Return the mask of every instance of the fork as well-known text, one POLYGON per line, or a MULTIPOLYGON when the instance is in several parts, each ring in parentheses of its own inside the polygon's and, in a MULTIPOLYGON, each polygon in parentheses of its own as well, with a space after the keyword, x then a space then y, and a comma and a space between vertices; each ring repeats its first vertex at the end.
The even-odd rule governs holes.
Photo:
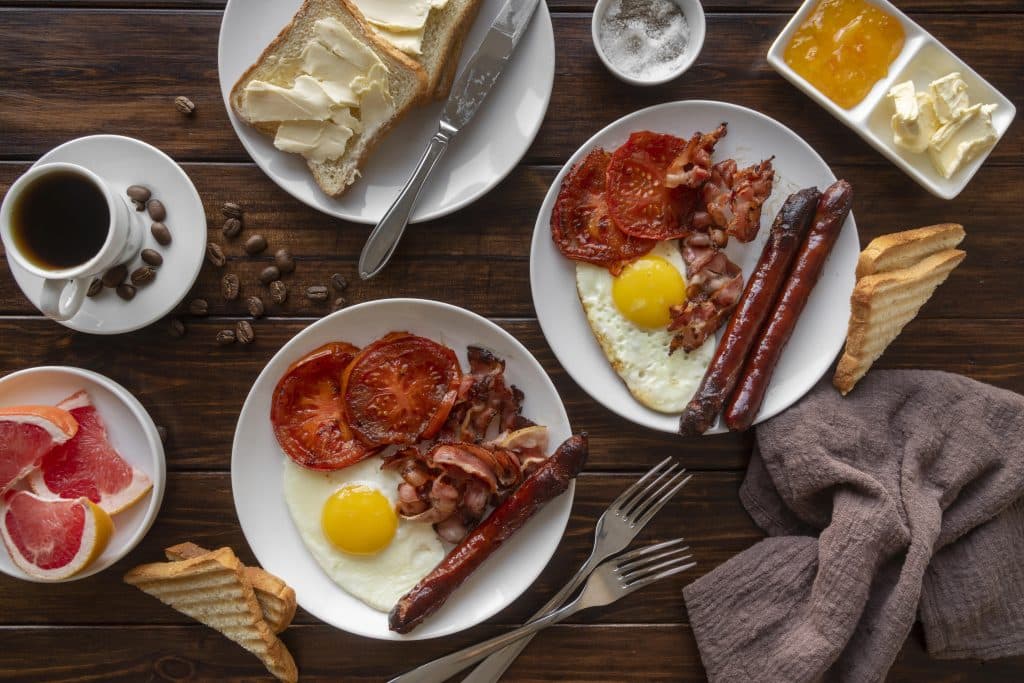
MULTIPOLYGON (((562 605, 601 562, 625 549, 642 529, 689 480, 692 475, 684 477, 686 470, 678 466, 671 455, 656 465, 617 498, 602 515, 597 522, 593 549, 589 557, 566 585, 543 606, 530 620, 536 620, 562 605)), ((478 666, 464 679, 462 683, 495 683, 533 638, 525 637, 500 652, 494 654, 478 666)))
POLYGON ((506 646, 586 609, 611 604, 635 591, 694 567, 696 563, 687 561, 693 557, 686 553, 689 546, 678 547, 684 540, 680 538, 635 550, 601 564, 590 575, 579 596, 562 608, 515 630, 440 658, 392 679, 389 683, 441 683, 457 672, 506 646))

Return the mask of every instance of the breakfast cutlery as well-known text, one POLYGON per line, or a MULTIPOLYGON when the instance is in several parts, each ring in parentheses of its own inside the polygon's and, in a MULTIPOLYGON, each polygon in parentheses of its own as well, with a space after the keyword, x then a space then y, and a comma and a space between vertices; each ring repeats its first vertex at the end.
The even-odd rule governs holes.
MULTIPOLYGON (((690 479, 693 475, 684 476, 686 470, 678 465, 671 456, 659 463, 620 495, 601 516, 596 524, 594 545, 590 556, 565 586, 556 594, 532 617, 531 621, 544 616, 565 602, 601 562, 625 549, 652 518, 690 479)), ((464 679, 462 683, 480 683, 497 681, 502 674, 529 643, 533 637, 527 636, 491 656, 479 665, 464 679)))
POLYGON ((359 273, 363 280, 373 277, 388 263, 404 232, 424 182, 453 139, 472 119, 503 70, 537 7, 539 0, 507 0, 495 19, 479 47, 455 81, 439 122, 438 129, 430 141, 411 177, 395 201, 371 233, 362 251, 359 262, 359 273))
POLYGON ((589 576, 579 596, 567 605, 548 615, 512 631, 430 662, 395 678, 389 683, 441 683, 460 670, 482 659, 491 653, 586 609, 608 605, 640 589, 695 567, 696 563, 690 561, 693 555, 685 554, 689 546, 680 546, 684 539, 680 538, 637 549, 603 563, 589 576))

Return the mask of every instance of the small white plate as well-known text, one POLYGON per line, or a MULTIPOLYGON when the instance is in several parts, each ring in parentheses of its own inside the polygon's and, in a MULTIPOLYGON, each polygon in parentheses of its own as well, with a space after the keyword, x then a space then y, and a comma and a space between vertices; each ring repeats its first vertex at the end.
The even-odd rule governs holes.
MULTIPOLYGON (((78 164, 94 172, 112 185, 114 191, 122 193, 133 184, 145 185, 165 204, 168 216, 165 222, 172 234, 172 244, 159 246, 150 233, 151 220, 146 212, 130 211, 131 219, 143 232, 142 246, 159 252, 164 259, 153 282, 139 288, 133 301, 123 301, 112 289, 106 288, 96 297, 86 298, 79 312, 71 319, 60 323, 71 329, 82 332, 103 335, 130 332, 150 324, 166 315, 183 299, 194 283, 203 262, 207 240, 205 211, 198 193, 184 170, 160 150, 142 141, 118 135, 97 135, 76 139, 60 145, 40 158, 36 163, 65 162, 78 164)), ((9 266, 20 288, 33 305, 39 306, 43 280, 9 260, 9 266)), ((129 265, 129 272, 143 263, 137 255, 129 265)))
POLYGON ((818 5, 819 0, 806 0, 769 49, 767 60, 772 67, 897 166, 934 196, 949 200, 955 198, 967 185, 987 159, 995 144, 947 180, 934 167, 927 152, 916 154, 895 145, 890 121, 894 110, 887 94, 894 85, 909 80, 913 81, 918 91, 926 90, 931 81, 954 71, 959 72, 968 86, 968 93, 971 103, 998 104, 992 118, 998 143, 1015 118, 1016 109, 1013 103, 934 37, 887 0, 871 0, 881 9, 899 20, 905 32, 905 46, 889 68, 888 74, 878 81, 859 104, 849 109, 841 108, 786 64, 784 54, 793 34, 818 5))
MULTIPOLYGON (((762 225, 757 238, 747 245, 732 241, 726 251, 747 278, 757 262, 775 216, 788 195, 809 185, 823 189, 837 179, 822 158, 794 132, 763 114, 733 104, 709 101, 683 101, 663 104, 637 111, 610 124, 587 141, 569 160, 551 186, 538 215, 531 248, 530 267, 532 296, 541 328, 556 357, 573 379, 595 400, 617 414, 637 424, 665 432, 677 433, 679 416, 655 412, 636 401, 611 366, 591 331, 576 291, 575 263, 562 256, 551 239, 550 214, 565 174, 596 146, 613 152, 635 131, 650 130, 689 138, 695 131, 711 131, 723 121, 728 123, 728 134, 718 143, 714 156, 718 160, 734 157, 741 168, 773 155, 776 178, 772 195, 763 207, 762 225)), ((855 220, 851 213, 775 371, 756 422, 761 422, 784 410, 809 391, 828 368, 845 341, 857 259, 860 250, 855 220)), ((726 432, 720 420, 707 434, 726 432)))
MULTIPOLYGON (((164 449, 153 420, 138 400, 120 384, 95 372, 69 366, 42 366, 14 372, 0 379, 0 406, 34 404, 55 405, 77 391, 86 390, 106 425, 110 442, 124 459, 150 477, 154 485, 146 496, 126 510, 113 516, 115 530, 104 553, 84 571, 64 581, 76 581, 99 573, 117 562, 134 549, 151 527, 161 506, 165 488, 166 472, 164 449)), ((25 573, 13 563, 6 550, 0 543, 0 571, 12 577, 35 582, 39 580, 25 573)))
POLYGON ((231 460, 232 491, 242 530, 260 564, 295 588, 298 603, 311 614, 339 629, 376 639, 415 640, 444 636, 474 626, 507 606, 532 584, 557 549, 571 511, 574 486, 535 515, 528 524, 494 554, 457 590, 445 605, 408 636, 388 631, 387 614, 370 608, 333 583, 309 553, 294 526, 283 494, 282 475, 286 457, 275 439, 269 417, 273 390, 289 365, 325 343, 342 340, 362 346, 392 331, 408 331, 450 346, 467 370, 466 346, 482 345, 506 361, 506 379, 524 392, 523 414, 549 428, 552 449, 571 435, 569 421, 556 390, 540 364, 516 339, 488 320, 466 310, 439 302, 415 299, 387 299, 360 304, 332 314, 300 332, 273 357, 256 380, 244 404, 236 427, 231 460))
MULTIPOLYGON (((302 156, 277 151, 271 139, 238 119, 229 104, 230 89, 294 15, 302 0, 229 0, 222 21, 218 52, 220 84, 228 114, 237 135, 254 161, 277 185, 303 203, 326 214, 358 223, 376 224, 406 184, 436 128, 444 103, 438 102, 417 107, 380 142, 362 170, 362 176, 338 198, 327 197, 315 183, 302 156)), ((476 116, 456 137, 421 192, 410 222, 416 223, 445 216, 468 205, 497 185, 516 165, 532 143, 546 114, 554 78, 555 52, 552 25, 546 5, 541 3, 514 54, 476 116)), ((505 0, 483 0, 480 11, 467 37, 460 61, 460 71, 476 50, 505 0)))

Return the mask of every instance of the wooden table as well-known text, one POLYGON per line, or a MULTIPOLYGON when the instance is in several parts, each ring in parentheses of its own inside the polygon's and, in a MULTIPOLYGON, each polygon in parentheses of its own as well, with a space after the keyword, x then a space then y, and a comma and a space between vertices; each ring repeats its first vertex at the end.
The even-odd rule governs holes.
MULTIPOLYGON (((216 48, 223 0, 0 0, 0 187, 4 190, 42 153, 72 137, 103 132, 134 136, 156 145, 183 164, 204 199, 211 239, 220 241, 220 205, 229 199, 244 205, 247 229, 293 251, 299 262, 292 289, 323 283, 336 271, 350 278, 349 302, 408 295, 446 300, 492 318, 526 344, 552 375, 575 428, 591 433, 592 457, 578 485, 574 513, 563 544, 538 582, 508 609, 466 633, 436 641, 400 644, 363 639, 332 629, 301 611, 284 637, 306 680, 378 680, 521 623, 568 578, 589 551, 594 519, 637 473, 671 452, 697 475, 682 495, 654 521, 645 541, 687 535, 705 573, 761 538, 736 499, 752 440, 732 435, 684 441, 628 424, 590 400, 556 363, 534 317, 528 282, 528 250, 536 212, 555 173, 577 147, 600 127, 636 109, 665 101, 693 98, 721 99, 757 109, 790 126, 857 188, 855 209, 863 243, 882 233, 946 220, 966 224, 968 258, 881 360, 880 366, 945 369, 1024 393, 1024 241, 1017 204, 1024 184, 1024 138, 1019 118, 968 189, 952 203, 933 198, 771 70, 763 55, 798 3, 794 0, 706 0, 708 38, 697 64, 679 81, 647 90, 626 86, 607 74, 590 44, 590 0, 550 0, 557 48, 555 88, 545 123, 522 164, 490 195, 450 217, 410 230, 391 267, 371 283, 359 283, 354 264, 368 229, 317 214, 281 191, 250 162, 227 121, 217 82, 216 48), (199 105, 194 118, 184 118, 172 105, 176 95, 187 95, 199 105)), ((264 674, 259 662, 227 640, 120 582, 124 569, 161 558, 161 548, 188 539, 210 547, 228 545, 252 561, 233 510, 228 469, 233 428, 248 388, 268 359, 292 336, 329 310, 295 295, 286 308, 256 323, 257 342, 247 347, 217 348, 212 337, 245 314, 242 304, 221 304, 218 272, 205 266, 191 294, 211 299, 211 317, 186 319, 187 337, 173 340, 165 322, 112 339, 78 334, 41 317, 18 290, 4 259, 0 268, 0 373, 43 364, 72 364, 104 373, 132 390, 167 432, 168 484, 161 514, 144 542, 120 565, 87 581, 43 586, 0 577, 0 679, 25 681, 248 680, 264 674)), ((679 589, 696 574, 649 589, 630 600, 550 629, 533 643, 507 675, 510 681, 605 681, 704 680, 704 674, 679 589)), ((1024 95, 1024 3, 1007 0, 904 0, 899 4, 1019 105, 1024 95)), ((891 680, 967 681, 1024 680, 1024 657, 987 662, 931 662, 916 627, 892 671, 891 680)), ((244 258, 236 245, 229 247, 230 267, 249 284, 268 258, 244 258)))

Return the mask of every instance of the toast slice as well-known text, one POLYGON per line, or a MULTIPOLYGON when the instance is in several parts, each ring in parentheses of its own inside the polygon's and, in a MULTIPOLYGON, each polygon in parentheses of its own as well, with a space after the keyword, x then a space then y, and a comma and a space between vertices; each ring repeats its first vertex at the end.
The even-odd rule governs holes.
POLYGON ((222 548, 206 554, 182 561, 147 564, 136 567, 125 574, 124 581, 155 597, 175 609, 220 632, 259 658, 274 676, 283 681, 293 682, 298 680, 297 668, 290 653, 265 622, 252 586, 243 577, 241 563, 230 548, 222 548))
POLYGON ((305 49, 314 39, 317 20, 328 18, 337 19, 361 43, 368 47, 381 59, 388 71, 387 90, 392 101, 385 116, 353 132, 341 157, 325 161, 305 159, 315 180, 324 192, 331 196, 340 196, 358 177, 362 166, 376 145, 425 95, 428 83, 426 71, 417 63, 377 35, 350 0, 305 0, 293 18, 264 51, 260 57, 241 77, 232 89, 230 99, 234 111, 240 118, 267 135, 275 136, 279 124, 253 121, 244 107, 246 87, 253 81, 262 81, 288 88, 300 73, 300 60, 305 49))
MULTIPOLYGON (((288 627, 293 619, 297 606, 294 590, 279 578, 259 567, 251 567, 243 565, 242 575, 252 586, 264 617, 274 633, 280 633, 288 627)), ((165 555, 169 561, 178 561, 195 558, 212 552, 189 541, 165 549, 165 555)))
POLYGON ((966 252, 956 249, 947 249, 928 256, 914 266, 866 276, 858 280, 851 298, 851 314, 845 350, 839 361, 833 380, 834 385, 845 396, 867 372, 872 365, 932 296, 935 290, 964 259, 966 252))
POLYGON ((935 252, 956 248, 966 236, 962 225, 953 223, 944 223, 881 236, 871 241, 861 254, 857 264, 856 275, 858 279, 868 275, 910 267, 935 252))

